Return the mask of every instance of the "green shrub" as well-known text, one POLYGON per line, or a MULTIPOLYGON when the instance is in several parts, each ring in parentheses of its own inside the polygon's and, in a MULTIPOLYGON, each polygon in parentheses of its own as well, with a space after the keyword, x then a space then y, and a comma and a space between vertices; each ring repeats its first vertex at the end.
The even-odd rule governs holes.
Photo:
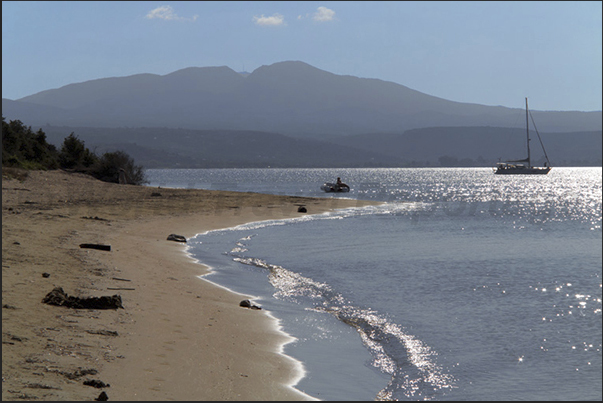
POLYGON ((99 157, 88 149, 83 142, 73 132, 65 138, 59 152, 54 145, 46 143, 46 135, 41 129, 34 133, 30 127, 26 127, 21 121, 17 120, 6 123, 3 116, 2 121, 2 166, 33 170, 61 168, 89 174, 103 181, 119 183, 120 171, 124 171, 121 178, 125 178, 125 183, 140 185, 148 182, 145 177, 143 168, 135 164, 132 158, 123 151, 108 152, 99 157))
POLYGON ((114 152, 107 152, 100 157, 97 162, 92 168, 90 173, 95 177, 101 180, 108 182, 120 183, 120 171, 123 171, 123 178, 125 175, 125 183, 139 185, 144 183, 148 183, 145 177, 143 167, 134 164, 134 160, 126 153, 122 151, 116 151, 114 152))

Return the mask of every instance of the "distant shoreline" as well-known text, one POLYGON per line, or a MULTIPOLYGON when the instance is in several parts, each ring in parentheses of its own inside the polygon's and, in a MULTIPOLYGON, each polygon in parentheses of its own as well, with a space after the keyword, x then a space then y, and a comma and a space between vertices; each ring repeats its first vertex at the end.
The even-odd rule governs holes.
MULTIPOLYGON (((387 133, 367 133, 363 135, 321 135, 295 136, 287 134, 244 130, 197 130, 166 128, 114 128, 62 127, 45 125, 40 128, 46 133, 48 142, 59 147, 67 136, 72 132, 90 148, 105 151, 124 150, 139 164, 149 169, 171 169, 268 168, 329 168, 364 167, 368 168, 459 167, 494 167, 499 160, 525 158, 525 128, 485 127, 437 127, 387 133)), ((571 166, 601 166, 602 131, 551 133, 541 133, 552 167, 571 166)), ((542 166, 545 160, 538 142, 536 138, 532 142, 532 156, 534 164, 542 166)))

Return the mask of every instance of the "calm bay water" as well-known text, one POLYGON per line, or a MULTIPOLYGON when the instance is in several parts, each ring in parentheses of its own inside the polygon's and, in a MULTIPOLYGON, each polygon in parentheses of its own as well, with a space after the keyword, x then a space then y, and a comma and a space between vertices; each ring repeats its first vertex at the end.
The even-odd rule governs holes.
POLYGON ((342 197, 386 202, 382 206, 351 209, 296 219, 265 221, 199 235, 189 241, 189 253, 215 270, 206 279, 254 297, 254 301, 280 319, 283 330, 297 339, 285 347, 285 353, 303 362, 307 374, 296 387, 316 398, 327 400, 602 400, 601 244, 602 168, 555 168, 546 176, 497 176, 489 169, 267 169, 147 170, 151 186, 217 189, 321 197, 342 197), (333 195, 321 192, 320 185, 339 176, 353 188, 350 193, 333 195))

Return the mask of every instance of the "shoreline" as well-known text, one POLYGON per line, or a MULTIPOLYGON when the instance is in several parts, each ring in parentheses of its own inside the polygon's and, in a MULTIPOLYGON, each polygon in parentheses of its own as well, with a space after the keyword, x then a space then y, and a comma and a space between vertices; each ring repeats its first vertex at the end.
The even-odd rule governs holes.
MULTIPOLYGON (((300 381, 302 381, 307 374, 304 362, 285 353, 285 349, 287 345, 296 341, 296 337, 286 332, 281 324, 282 320, 274 315, 272 311, 267 309, 264 305, 259 313, 268 317, 268 328, 270 332, 274 332, 280 334, 282 340, 278 340, 274 346, 277 354, 292 365, 292 375, 290 375, 289 380, 285 380, 283 386, 298 398, 290 400, 321 400, 296 388, 300 381)), ((226 292, 237 295, 241 300, 248 299, 253 305, 255 296, 234 290, 225 285, 220 284, 209 279, 207 276, 215 272, 215 268, 194 257, 190 250, 188 243, 183 249, 184 255, 195 264, 203 267, 205 272, 196 276, 197 279, 208 283, 215 287, 222 289, 226 292)), ((270 221, 293 220, 300 217, 300 215, 289 217, 272 217, 268 219, 260 220, 250 220, 227 227, 215 228, 202 232, 197 233, 193 237, 201 236, 213 231, 227 230, 231 230, 244 225, 259 223, 270 221)), ((317 215, 332 212, 339 209, 327 209, 327 210, 308 215, 317 215)), ((342 199, 356 202, 356 199, 340 198, 342 199)), ((360 203, 366 205, 365 201, 360 203)))
MULTIPOLYGON (((272 347, 275 353, 290 365, 292 374, 287 379, 282 382, 282 386, 293 394, 297 398, 289 400, 319 400, 296 388, 299 383, 306 375, 305 367, 303 362, 285 353, 285 349, 286 345, 297 340, 296 338, 283 330, 280 319, 274 316, 271 311, 262 308, 261 314, 267 317, 269 322, 267 326, 269 333, 273 332, 279 335, 281 340, 275 342, 272 347)), ((243 294, 235 291, 227 287, 214 282, 203 277, 205 275, 199 275, 197 278, 225 291, 236 295, 243 299, 250 299, 249 295, 243 294)), ((204 266, 206 266, 202 263, 197 263, 204 266)))
POLYGON ((268 313, 239 307, 243 296, 199 277, 210 269, 186 253, 186 244, 165 240, 172 233, 190 237, 208 230, 226 228, 254 221, 298 217, 297 205, 304 204, 310 214, 376 203, 345 199, 322 199, 194 189, 174 189, 111 184, 100 182, 81 174, 70 174, 60 171, 34 171, 23 181, 3 179, 3 400, 91 400, 104 390, 111 400, 300 400, 311 398, 292 386, 301 379, 297 360, 283 354, 283 347, 292 338, 279 329, 278 320, 268 313), (55 286, 61 286, 70 295, 84 296, 121 295, 125 309, 111 310, 72 309, 42 304, 40 299, 55 286), (77 248, 85 241, 111 245, 111 252, 77 248), (84 380, 98 380, 111 386, 99 389, 83 385, 84 380))

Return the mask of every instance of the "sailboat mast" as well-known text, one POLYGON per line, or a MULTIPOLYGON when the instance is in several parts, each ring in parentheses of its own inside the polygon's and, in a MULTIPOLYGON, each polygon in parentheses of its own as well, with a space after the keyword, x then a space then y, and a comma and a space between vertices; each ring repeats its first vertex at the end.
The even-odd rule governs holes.
POLYGON ((527 152, 528 156, 527 157, 528 163, 528 167, 532 167, 531 163, 530 146, 529 127, 528 112, 528 99, 527 97, 525 98, 526 104, 526 125, 527 145, 527 152))

